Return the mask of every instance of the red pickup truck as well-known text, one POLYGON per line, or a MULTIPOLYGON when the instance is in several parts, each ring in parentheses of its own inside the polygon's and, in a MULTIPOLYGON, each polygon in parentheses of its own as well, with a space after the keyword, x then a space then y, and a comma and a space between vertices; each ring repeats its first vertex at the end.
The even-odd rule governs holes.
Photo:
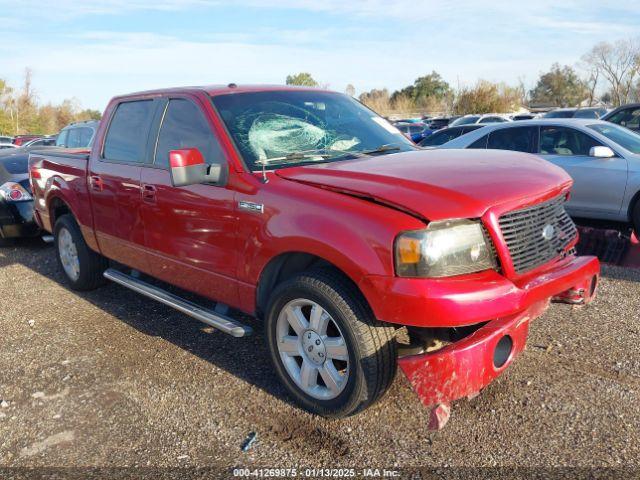
POLYGON ((532 155, 502 151, 426 151, 414 145, 386 121, 348 96, 320 89, 234 85, 161 90, 116 97, 108 104, 91 151, 31 153, 30 176, 38 225, 54 234, 57 256, 72 289, 91 290, 110 280, 168 305, 238 338, 252 331, 227 312, 231 308, 263 319, 266 340, 277 375, 297 402, 311 412, 336 418, 359 412, 381 397, 393 381, 398 364, 431 414, 431 428, 441 428, 447 421, 452 400, 473 396, 495 379, 525 347, 529 323, 546 309, 551 299, 580 304, 593 299, 600 270, 597 258, 575 256, 577 230, 563 208, 571 187, 571 178, 560 169, 532 155), (218 302, 215 309, 186 299, 194 293, 218 302))

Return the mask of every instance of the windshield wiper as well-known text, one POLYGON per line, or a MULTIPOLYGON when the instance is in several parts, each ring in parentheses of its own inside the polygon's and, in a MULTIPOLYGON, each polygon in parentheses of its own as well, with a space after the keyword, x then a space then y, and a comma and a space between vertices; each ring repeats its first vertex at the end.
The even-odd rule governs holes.
POLYGON ((324 153, 317 153, 319 152, 312 153, 294 152, 281 157, 275 157, 264 159, 260 159, 256 161, 257 164, 267 166, 275 164, 284 164, 292 162, 308 161, 316 158, 320 158, 317 161, 323 160, 332 156, 332 154, 324 153))
POLYGON ((401 150, 399 146, 391 144, 386 144, 378 147, 374 149, 357 152, 358 153, 366 155, 389 152, 393 151, 397 151, 401 150))

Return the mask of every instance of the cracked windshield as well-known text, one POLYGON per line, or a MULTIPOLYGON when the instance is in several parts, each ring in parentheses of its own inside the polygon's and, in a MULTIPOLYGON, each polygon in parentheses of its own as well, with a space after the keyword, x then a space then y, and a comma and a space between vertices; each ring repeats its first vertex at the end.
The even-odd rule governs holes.
POLYGON ((268 92, 234 94, 217 96, 212 99, 244 160, 251 170, 273 167, 279 167, 358 158, 364 155, 381 155, 385 153, 412 150, 416 148, 404 135, 386 121, 353 99, 344 95, 327 92, 303 91, 280 91, 268 92))

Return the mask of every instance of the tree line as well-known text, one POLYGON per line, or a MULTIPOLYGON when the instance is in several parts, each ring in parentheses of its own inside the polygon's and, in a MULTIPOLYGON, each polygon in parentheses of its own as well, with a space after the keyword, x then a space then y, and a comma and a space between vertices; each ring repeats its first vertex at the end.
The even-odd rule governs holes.
MULTIPOLYGON (((476 113, 505 113, 517 111, 521 108, 593 106, 598 103, 617 106, 640 100, 640 38, 599 43, 582 56, 576 67, 554 63, 549 71, 541 73, 533 87, 527 90, 522 80, 517 86, 480 80, 473 86, 453 88, 435 71, 416 79, 413 84, 392 92, 385 88, 372 90, 359 94, 359 101, 383 115, 405 112, 439 112, 455 114, 476 113)), ((309 72, 286 76, 286 83, 292 85, 321 86, 309 72)), ((355 86, 348 85, 345 93, 355 96, 355 86)))
POLYGON ((35 134, 55 134, 62 128, 72 122, 101 118, 101 112, 90 109, 82 109, 77 99, 67 99, 56 105, 51 103, 41 104, 35 91, 32 86, 32 70, 26 69, 24 76, 23 84, 18 88, 11 87, 5 80, 0 78, 0 134, 7 135, 13 135, 30 133, 35 134))

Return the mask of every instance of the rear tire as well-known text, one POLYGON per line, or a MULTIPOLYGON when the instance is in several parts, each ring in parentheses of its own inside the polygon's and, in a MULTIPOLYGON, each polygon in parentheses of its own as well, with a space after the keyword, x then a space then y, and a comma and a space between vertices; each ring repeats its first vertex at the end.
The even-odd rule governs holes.
POLYGON ((72 289, 82 291, 92 290, 106 284, 103 273, 108 266, 108 260, 102 256, 90 249, 84 240, 80 229, 72 215, 67 214, 59 217, 55 224, 54 232, 56 255, 59 265, 72 289))
POLYGON ((298 404, 308 411, 328 418, 341 418, 360 412, 378 400, 390 386, 396 373, 397 353, 393 327, 378 321, 358 289, 340 273, 330 269, 319 269, 300 274, 276 287, 269 302, 265 323, 268 346, 275 369, 281 381, 298 404))
POLYGON ((632 211, 632 219, 631 217, 632 222, 633 230, 635 234, 636 238, 640 239, 640 197, 636 202, 632 211))

